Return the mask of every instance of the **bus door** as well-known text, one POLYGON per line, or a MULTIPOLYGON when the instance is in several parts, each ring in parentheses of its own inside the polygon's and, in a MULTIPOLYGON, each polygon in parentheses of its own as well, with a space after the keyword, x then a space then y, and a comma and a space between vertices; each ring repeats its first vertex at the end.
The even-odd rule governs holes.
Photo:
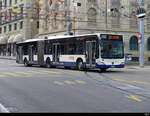
POLYGON ((33 53, 34 47, 34 45, 29 45, 28 54, 29 52, 29 62, 33 63, 34 59, 34 53, 33 55, 34 51, 33 53))
POLYGON ((23 63, 23 49, 22 51, 23 46, 17 46, 17 63, 23 63))
POLYGON ((86 62, 88 67, 91 67, 96 65, 96 41, 86 41, 86 62))
POLYGON ((60 44, 58 43, 54 43, 53 46, 53 51, 52 49, 53 53, 53 62, 59 62, 60 52, 60 44))
POLYGON ((38 63, 39 65, 43 65, 44 63, 44 41, 39 41, 38 44, 38 63))

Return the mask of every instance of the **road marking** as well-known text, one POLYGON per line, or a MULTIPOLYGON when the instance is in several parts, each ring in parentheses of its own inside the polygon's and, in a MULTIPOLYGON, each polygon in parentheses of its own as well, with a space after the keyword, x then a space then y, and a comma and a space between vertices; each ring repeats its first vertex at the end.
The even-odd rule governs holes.
POLYGON ((136 96, 125 96, 128 98, 138 102, 142 102, 143 101, 140 97, 136 96))
POLYGON ((1 103, 0 105, 0 112, 3 113, 11 113, 6 109, 8 108, 5 108, 1 103))
POLYGON ((86 82, 81 80, 75 80, 76 83, 81 84, 86 84, 86 82))
POLYGON ((65 85, 64 84, 63 82, 55 81, 54 84, 61 86, 65 85))
POLYGON ((2 74, 8 75, 14 77, 18 77, 19 75, 14 74, 16 73, 9 72, 5 72, 2 74))
POLYGON ((129 83, 132 84, 137 84, 146 85, 150 85, 150 83, 149 82, 139 81, 135 81, 127 80, 116 78, 112 78, 112 80, 123 82, 129 83))
POLYGON ((47 71, 40 71, 40 72, 53 74, 60 74, 60 72, 47 71))
POLYGON ((22 74, 28 76, 32 76, 32 74, 27 72, 16 72, 16 74, 22 74))
POLYGON ((67 81, 61 81, 63 82, 58 81, 54 81, 54 84, 61 86, 64 85, 73 85, 82 84, 86 84, 86 82, 81 80, 77 80, 73 81, 65 80, 67 81))
POLYGON ((79 73, 83 73, 85 72, 79 71, 72 71, 70 72, 79 73))
POLYGON ((5 75, 0 75, 0 79, 2 77, 5 77, 5 75))
POLYGON ((73 85, 77 84, 73 81, 67 81, 69 80, 63 82, 66 84, 73 85))
POLYGON ((28 73, 37 74, 42 74, 42 75, 46 73, 34 71, 28 71, 28 73))

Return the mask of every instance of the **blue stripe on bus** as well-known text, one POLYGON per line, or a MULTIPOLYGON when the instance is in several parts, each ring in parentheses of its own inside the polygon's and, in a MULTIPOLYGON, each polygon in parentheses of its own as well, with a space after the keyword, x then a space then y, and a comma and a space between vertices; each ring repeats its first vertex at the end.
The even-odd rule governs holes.
MULTIPOLYGON (((122 64, 123 65, 99 65, 97 64, 95 68, 124 68, 126 66, 122 64)), ((75 67, 76 66, 76 62, 61 62, 60 61, 59 66, 66 66, 75 67)))
POLYGON ((124 68, 126 66, 122 64, 123 65, 96 65, 96 68, 124 68))
POLYGON ((76 66, 76 62, 60 62, 59 65, 62 66, 76 66))

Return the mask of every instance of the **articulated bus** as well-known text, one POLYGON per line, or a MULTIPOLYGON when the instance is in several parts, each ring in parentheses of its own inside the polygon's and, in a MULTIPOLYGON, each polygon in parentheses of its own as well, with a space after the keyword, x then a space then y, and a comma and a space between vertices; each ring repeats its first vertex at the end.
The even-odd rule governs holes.
POLYGON ((30 66, 35 65, 44 66, 49 68, 52 67, 63 66, 66 68, 76 68, 79 70, 88 69, 92 69, 96 68, 100 69, 104 71, 109 68, 124 68, 125 64, 124 48, 123 39, 123 35, 115 34, 85 34, 87 35, 65 36, 59 36, 49 37, 45 39, 31 39, 17 44, 17 55, 16 62, 20 64, 24 64, 26 66, 30 66))

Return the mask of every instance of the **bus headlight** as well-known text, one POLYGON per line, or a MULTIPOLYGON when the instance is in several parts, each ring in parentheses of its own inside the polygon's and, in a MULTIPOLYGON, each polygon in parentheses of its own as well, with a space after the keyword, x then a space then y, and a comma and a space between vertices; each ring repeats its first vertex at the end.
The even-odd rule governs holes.
POLYGON ((122 65, 126 64, 124 63, 126 62, 121 62, 122 65))

